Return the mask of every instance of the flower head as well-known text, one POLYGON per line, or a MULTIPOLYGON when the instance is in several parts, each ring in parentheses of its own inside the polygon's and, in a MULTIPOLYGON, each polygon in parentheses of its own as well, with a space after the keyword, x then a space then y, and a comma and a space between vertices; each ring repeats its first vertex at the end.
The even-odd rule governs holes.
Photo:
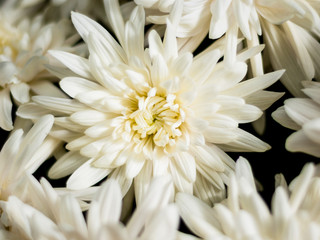
POLYGON ((122 198, 120 188, 117 182, 109 180, 104 183, 97 192, 91 203, 86 220, 84 218, 77 200, 72 195, 59 196, 45 179, 41 179, 41 185, 37 183, 38 187, 43 189, 48 195, 46 200, 52 213, 47 214, 36 209, 31 206, 24 203, 14 196, 10 197, 8 202, 1 203, 6 221, 5 223, 10 231, 4 231, 7 235, 11 234, 20 236, 20 239, 51 239, 56 240, 76 239, 80 240, 91 239, 104 239, 117 240, 140 239, 176 239, 177 230, 179 221, 178 211, 173 204, 168 204, 169 199, 172 197, 172 193, 168 187, 171 183, 167 178, 162 179, 155 179, 152 183, 144 200, 141 205, 137 207, 125 226, 120 220, 122 198))
POLYGON ((53 85, 49 79, 56 78, 46 70, 44 65, 49 62, 47 52, 50 49, 59 49, 69 51, 76 51, 72 45, 78 40, 78 37, 70 36, 75 33, 66 19, 59 21, 59 23, 45 23, 42 15, 33 15, 34 11, 17 8, 11 1, 7 1, 1 6, 0 23, 0 72, 1 76, 0 85, 0 113, 2 117, 0 119, 0 128, 7 130, 12 130, 13 128, 11 113, 12 107, 11 95, 15 103, 19 105, 30 101, 30 91, 34 94, 40 93, 63 97, 65 95, 53 85))
POLYGON ((307 164, 296 178, 288 186, 282 175, 276 175, 276 181, 277 187, 275 191, 271 205, 271 210, 269 210, 266 204, 257 191, 255 185, 250 165, 245 159, 239 158, 236 164, 236 168, 235 175, 232 174, 230 186, 228 192, 228 198, 224 201, 217 204, 212 208, 205 204, 200 200, 192 196, 182 193, 177 194, 177 202, 183 219, 191 230, 200 237, 206 239, 293 239, 317 239, 320 235, 319 220, 320 212, 318 207, 319 197, 319 181, 318 166, 316 167, 312 164, 307 164))
POLYGON ((320 140, 319 136, 320 128, 320 103, 319 99, 320 89, 320 83, 314 82, 305 81, 303 83, 305 87, 302 91, 309 97, 307 98, 292 98, 285 100, 284 105, 272 113, 272 117, 278 122, 285 127, 292 129, 296 131, 287 138, 286 142, 286 146, 287 150, 294 152, 304 152, 320 158, 320 140))
POLYGON ((247 72, 247 66, 243 61, 260 51, 261 47, 250 49, 238 56, 239 61, 235 63, 231 69, 225 67, 224 62, 216 63, 222 55, 218 47, 206 51, 194 58, 191 53, 180 54, 177 49, 175 30, 177 25, 176 16, 167 25, 167 30, 163 41, 154 30, 149 35, 149 47, 144 50, 144 12, 141 6, 134 9, 128 22, 124 23, 116 0, 105 1, 107 15, 119 42, 115 41, 105 29, 89 18, 78 13, 72 13, 73 23, 88 46, 90 55, 88 60, 62 51, 49 52, 81 77, 64 77, 60 83, 61 88, 73 99, 65 99, 42 96, 35 96, 32 103, 20 107, 19 116, 30 118, 37 118, 39 112, 56 112, 55 125, 51 135, 66 141, 69 152, 57 161, 48 174, 52 177, 57 178, 73 173, 66 184, 71 188, 84 188, 96 183, 107 175, 120 181, 123 193, 126 193, 134 180, 137 202, 139 203, 146 187, 152 178, 161 175, 172 175, 176 191, 195 193, 208 201, 212 192, 224 189, 224 184, 228 182, 228 173, 233 170, 233 162, 222 150, 235 151, 265 151, 270 147, 252 135, 238 128, 238 124, 254 121, 262 114, 261 110, 266 108, 281 95, 262 90, 274 82, 282 75, 283 71, 274 72, 242 82, 247 72))
POLYGON ((25 175, 27 173, 32 174, 52 153, 59 143, 59 141, 50 137, 46 138, 53 124, 53 116, 49 115, 41 117, 28 133, 24 134, 22 129, 15 130, 3 146, 0 153, 0 200, 7 200, 8 196, 14 195, 18 196, 22 199, 24 199, 27 189, 26 190, 25 175))

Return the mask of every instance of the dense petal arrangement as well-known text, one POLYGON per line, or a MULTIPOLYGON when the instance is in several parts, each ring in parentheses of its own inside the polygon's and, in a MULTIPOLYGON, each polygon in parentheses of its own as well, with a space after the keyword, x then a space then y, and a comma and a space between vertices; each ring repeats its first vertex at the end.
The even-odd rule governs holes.
POLYGON ((52 115, 47 115, 39 119, 36 124, 32 127, 28 133, 24 133, 22 129, 15 130, 5 143, 1 150, 0 155, 0 200, 6 200, 11 195, 19 196, 23 200, 27 191, 25 179, 25 173, 32 174, 52 153, 58 145, 60 141, 57 140, 50 137, 46 138, 53 124, 54 119, 52 115))
POLYGON ((35 96, 32 103, 22 106, 19 110, 20 117, 37 118, 40 112, 51 112, 56 115, 55 122, 56 127, 50 134, 67 142, 68 153, 58 160, 49 173, 54 178, 65 176, 73 172, 67 183, 68 187, 75 189, 84 188, 94 184, 106 176, 118 179, 125 195, 133 180, 138 204, 145 188, 154 176, 170 174, 173 178, 176 191, 194 193, 209 202, 215 192, 224 188, 224 184, 228 182, 228 173, 233 170, 233 161, 222 151, 263 151, 270 149, 268 145, 252 135, 238 128, 238 124, 256 120, 262 113, 259 108, 264 109, 274 102, 281 94, 263 91, 282 75, 283 71, 274 72, 242 82, 247 72, 247 66, 243 61, 260 51, 260 47, 244 52, 230 70, 223 62, 217 63, 222 54, 218 48, 213 50, 209 49, 193 59, 191 53, 179 54, 175 36, 175 15, 168 21, 166 33, 163 42, 154 30, 149 34, 149 48, 144 49, 144 12, 142 7, 135 8, 128 22, 124 23, 116 1, 105 1, 108 18, 120 44, 115 41, 108 32, 95 22, 87 17, 78 13, 72 13, 72 20, 79 33, 87 44, 90 54, 88 60, 62 51, 50 51, 52 55, 80 76, 63 78, 59 85, 72 99, 66 99, 43 96, 35 96), (203 188, 208 188, 211 192, 205 192, 203 188))
MULTIPOLYGON (((245 39, 245 44, 249 46, 256 46, 261 40, 257 37, 263 35, 263 40, 267 46, 268 51, 263 58, 265 62, 270 62, 275 70, 282 69, 286 69, 286 72, 281 79, 286 88, 295 96, 302 96, 301 87, 302 89, 301 81, 306 80, 319 79, 320 46, 319 48, 320 26, 319 4, 317 1, 303 0, 294 0, 290 1, 284 0, 278 1, 252 0, 254 1, 234 0, 216 0, 212 1, 194 0, 183 0, 184 7, 181 19, 179 23, 177 34, 179 38, 179 48, 183 49, 196 49, 209 31, 209 38, 216 39, 226 36, 228 44, 236 44, 239 30, 245 39)), ((166 19, 170 15, 173 5, 176 1, 167 1, 157 0, 153 1, 145 0, 135 0, 136 3, 144 6, 147 10, 147 21, 156 24, 153 28, 159 28, 159 24, 165 24, 166 19)), ((255 76, 263 74, 263 67, 261 55, 258 55, 251 59, 252 74, 255 76)), ((226 58, 230 61, 235 61, 235 49, 230 47, 226 53, 226 58)))
POLYGON ((287 150, 295 152, 304 152, 320 158, 320 139, 319 135, 320 131, 320 98, 319 100, 320 92, 320 83, 316 82, 311 82, 307 81, 303 83, 305 87, 302 91, 309 97, 307 98, 292 98, 285 100, 284 105, 273 112, 272 117, 278 122, 285 127, 292 129, 296 131, 287 138, 286 142, 286 146, 287 150))
POLYGON ((276 186, 270 210, 258 192, 250 165, 241 157, 236 163, 232 160, 240 155, 256 157, 253 172, 264 172, 256 177, 265 188, 263 196, 269 195, 268 171, 295 171, 295 160, 306 162, 320 157, 320 83, 320 0, 0 0, 0 142, 4 143, 0 155, 0 239, 55 239, 59 240, 112 239, 116 240, 135 239, 244 239, 265 240, 320 239, 319 210, 319 167, 309 163, 288 186, 282 174, 276 175, 276 186), (272 121, 268 108, 283 95, 287 97, 283 105, 271 115, 282 125, 295 131, 287 139, 285 152, 282 135, 288 131, 272 121), (255 136, 256 132, 275 148, 266 154, 262 153, 271 147, 255 136), (282 149, 289 157, 278 157, 282 149), (291 92, 289 96, 275 91, 291 92), (179 210, 182 220, 179 225, 179 210))
POLYGON ((0 72, 1 76, 0 85, 0 113, 2 117, 0 119, 0 128, 7 130, 12 130, 13 126, 11 114, 13 105, 11 97, 15 103, 19 105, 30 101, 30 90, 33 94, 46 94, 63 97, 65 95, 48 80, 55 78, 47 72, 44 65, 49 63, 47 52, 50 49, 59 49, 69 51, 75 51, 73 45, 78 39, 70 25, 66 19, 62 19, 57 23, 46 23, 41 14, 33 15, 38 13, 31 9, 26 10, 15 7, 15 1, 7 1, 1 5, 0 14, 0 72))
POLYGON ((303 10, 305 13, 303 18, 295 17, 279 25, 273 25, 264 20, 263 24, 264 28, 264 39, 271 64, 274 69, 281 69, 285 68, 288 71, 281 77, 282 82, 292 95, 299 97, 305 97, 304 93, 300 90, 303 88, 302 81, 315 79, 319 82, 320 78, 320 46, 319 42, 320 36, 320 11, 315 1, 304 1, 299 1, 303 10))
POLYGON ((241 158, 237 161, 235 175, 232 175, 227 199, 211 208, 198 199, 187 194, 181 193, 177 194, 177 203, 179 207, 182 218, 193 232, 203 239, 262 239, 318 239, 320 236, 319 218, 320 214, 318 204, 320 196, 319 193, 319 186, 320 180, 318 167, 308 163, 288 187, 283 175, 277 175, 276 180, 277 187, 275 191, 271 205, 271 212, 256 190, 255 184, 250 165, 245 159, 241 158))
POLYGON ((147 192, 146 197, 141 204, 134 212, 126 226, 120 222, 121 208, 121 201, 122 197, 120 188, 117 182, 109 180, 104 183, 97 192, 91 203, 90 207, 87 214, 87 223, 86 223, 77 200, 70 195, 60 197, 45 179, 41 179, 41 186, 38 182, 38 188, 42 188, 47 195, 47 204, 49 208, 47 212, 42 212, 35 208, 22 202, 16 196, 11 196, 7 202, 0 202, 6 219, 7 228, 11 231, 0 231, 7 236, 19 236, 19 239, 50 239, 55 240, 73 239, 82 240, 89 239, 93 240, 98 239, 123 240, 134 239, 176 239, 179 216, 176 206, 167 203, 173 197, 169 187, 171 183, 170 179, 163 178, 153 180, 147 192))

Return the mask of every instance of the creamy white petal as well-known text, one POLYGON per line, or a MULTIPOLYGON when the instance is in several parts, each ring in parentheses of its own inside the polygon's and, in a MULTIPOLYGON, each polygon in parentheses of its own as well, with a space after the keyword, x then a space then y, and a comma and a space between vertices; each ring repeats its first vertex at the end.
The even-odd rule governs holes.
POLYGON ((304 132, 307 136, 309 138, 313 141, 318 144, 320 144, 320 140, 319 136, 320 132, 320 118, 318 118, 313 120, 312 120, 305 124, 304 124, 302 128, 304 132))
POLYGON ((207 205, 200 200, 188 194, 182 193, 178 193, 176 197, 176 201, 180 211, 179 212, 187 226, 196 234, 200 236, 212 237, 220 235, 220 231, 212 226, 218 225, 212 209, 207 205))
POLYGON ((177 207, 173 205, 169 205, 168 207, 157 214, 148 224, 145 230, 140 237, 142 239, 146 239, 144 240, 151 239, 159 240, 164 239, 175 239, 176 234, 176 230, 178 226, 179 220, 177 207))
POLYGON ((4 129, 5 130, 9 131, 13 129, 13 125, 11 116, 12 108, 12 102, 11 102, 9 89, 2 89, 0 92, 0 127, 4 129))
POLYGON ((285 110, 284 106, 282 106, 277 109, 277 110, 272 113, 272 118, 282 125, 283 126, 284 126, 291 129, 296 130, 300 129, 301 127, 289 117, 285 110))
POLYGON ((262 76, 257 77, 243 82, 239 84, 234 87, 223 92, 223 94, 232 95, 236 96, 243 97, 247 96, 259 90, 261 90, 268 87, 274 83, 282 76, 285 71, 283 70, 279 70, 274 72, 268 73, 262 76))
POLYGON ((56 179, 64 177, 72 173, 86 161, 88 160, 88 158, 81 155, 76 151, 70 151, 62 156, 62 157, 58 159, 50 169, 48 173, 48 176, 53 179, 56 179))
POLYGON ((20 167, 21 166, 27 167, 29 162, 32 158, 36 151, 41 145, 52 127, 54 119, 52 115, 46 115, 41 118, 37 121, 32 129, 26 135, 21 143, 19 150, 16 154, 16 156, 14 160, 13 159, 15 168, 10 169, 10 174, 19 175, 23 173, 25 169, 20 167))
POLYGON ((6 61, 1 61, 0 66, 0 75, 1 73, 0 85, 3 86, 6 84, 10 83, 14 77, 14 73, 15 74, 17 70, 16 71, 16 67, 12 62, 6 61))
MULTIPOLYGON (((79 13, 72 12, 71 15, 72 20, 74 25, 83 39, 87 41, 90 33, 92 33, 98 38, 104 41, 104 47, 107 52, 111 51, 112 55, 116 58, 114 60, 118 61, 122 59, 126 59, 125 53, 121 47, 105 29, 94 21, 87 17, 79 13)), ((110 57, 110 54, 106 55, 110 57)))
POLYGON ((86 109, 84 105, 80 103, 75 100, 69 99, 60 98, 45 96, 36 96, 32 97, 32 100, 41 106, 51 110, 67 114, 71 114, 74 112, 84 110, 86 109))
POLYGON ((56 50, 50 50, 49 53, 51 55, 57 59, 64 65, 74 72, 75 73, 83 77, 88 79, 92 79, 92 74, 91 76, 88 60, 82 57, 78 56, 74 54, 56 50))
POLYGON ((271 147, 266 143, 262 141, 253 135, 240 129, 237 129, 233 132, 237 135, 236 139, 232 142, 228 143, 228 145, 220 145, 221 148, 226 151, 236 151, 234 152, 243 151, 248 151, 263 152, 269 150, 271 147))
POLYGON ((20 104, 26 103, 30 101, 30 94, 29 96, 30 87, 25 83, 21 82, 21 83, 11 85, 10 87, 10 91, 14 99, 20 104))
POLYGON ((107 176, 111 171, 110 169, 106 169, 98 168, 91 166, 93 159, 89 159, 91 160, 87 161, 78 168, 70 177, 67 182, 67 188, 78 190, 76 189, 84 189, 95 184, 107 176))
POLYGON ((290 99, 288 99, 283 103, 285 103, 284 108, 288 116, 299 125, 302 125, 307 122, 315 118, 316 118, 320 117, 320 106, 310 99, 294 98, 290 99))
POLYGON ((320 151, 319 146, 312 141, 304 132, 303 130, 298 130, 300 131, 295 132, 288 137, 285 144, 287 150, 294 152, 304 152, 308 154, 315 155, 313 156, 319 157, 320 155, 320 151))
POLYGON ((69 96, 74 98, 79 94, 83 93, 84 92, 98 90, 103 90, 103 88, 97 84, 93 82, 82 78, 76 77, 66 77, 59 82, 60 86, 69 96))
POLYGON ((31 91, 37 94, 35 95, 42 95, 56 97, 66 98, 67 96, 62 92, 60 88, 56 87, 52 82, 42 79, 38 81, 33 81, 29 84, 31 91))

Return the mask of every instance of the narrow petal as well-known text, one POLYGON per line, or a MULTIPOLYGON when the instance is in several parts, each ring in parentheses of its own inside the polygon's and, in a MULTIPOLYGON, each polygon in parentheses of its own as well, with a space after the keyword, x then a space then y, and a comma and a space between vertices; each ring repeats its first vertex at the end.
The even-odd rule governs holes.
POLYGON ((0 91, 0 127, 7 131, 9 131, 13 129, 13 124, 11 116, 12 106, 12 102, 11 102, 9 89, 6 88, 0 91))
POLYGON ((91 166, 92 162, 95 159, 90 159, 79 167, 70 177, 67 182, 67 188, 74 189, 74 190, 87 188, 95 184, 107 176, 111 171, 110 169, 105 169, 93 167, 91 166))

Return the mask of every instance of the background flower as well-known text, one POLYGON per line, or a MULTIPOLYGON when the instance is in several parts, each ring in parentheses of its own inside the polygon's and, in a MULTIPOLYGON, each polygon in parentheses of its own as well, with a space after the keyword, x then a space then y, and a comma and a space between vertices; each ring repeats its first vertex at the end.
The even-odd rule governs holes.
POLYGON ((6 235, 20 236, 20 239, 37 239, 42 238, 62 240, 65 239, 109 239, 114 240, 141 239, 175 239, 179 218, 176 207, 168 202, 172 195, 168 186, 171 184, 170 179, 164 178, 160 179, 155 179, 150 185, 146 197, 141 204, 135 211, 126 226, 119 221, 121 210, 121 201, 122 197, 120 188, 117 182, 113 181, 107 181, 100 187, 91 203, 87 216, 87 223, 86 223, 77 200, 69 194, 60 198, 48 182, 42 179, 42 186, 47 194, 48 207, 51 207, 49 216, 22 202, 17 198, 13 196, 9 197, 8 202, 2 202, 3 214, 7 220, 7 226, 10 227, 10 232, 6 235))
POLYGON ((57 22, 46 23, 41 14, 37 13, 37 8, 33 9, 22 9, 15 6, 15 1, 6 1, 1 5, 0 28, 0 72, 1 76, 0 85, 0 113, 2 117, 0 119, 0 127, 8 131, 13 129, 12 116, 12 103, 11 96, 15 104, 19 105, 30 101, 30 90, 34 96, 39 93, 63 97, 64 95, 59 89, 52 84, 52 79, 57 79, 45 69, 45 64, 49 63, 46 52, 50 49, 59 49, 74 52, 78 49, 73 46, 78 39, 67 19, 61 19, 57 22))
POLYGON ((288 187, 283 175, 276 175, 276 188, 271 205, 271 212, 255 188, 255 184, 250 165, 246 160, 241 158, 237 160, 235 175, 232 176, 227 199, 211 208, 199 200, 192 196, 182 193, 177 194, 177 203, 180 209, 181 216, 191 230, 200 237, 206 239, 218 238, 223 239, 301 239, 307 237, 311 239, 318 239, 320 234, 318 217, 320 213, 318 209, 319 194, 318 190, 319 178, 316 167, 312 164, 308 164, 304 167, 299 176, 294 179, 288 187))
POLYGON ((284 105, 276 110, 272 115, 273 118, 282 125, 286 127, 297 131, 292 134, 287 138, 286 143, 286 148, 290 151, 296 152, 298 151, 307 153, 320 158, 320 150, 319 146, 320 142, 319 136, 320 128, 319 122, 320 116, 320 103, 319 99, 320 89, 320 83, 314 82, 305 81, 303 83, 305 87, 302 91, 310 98, 292 98, 285 100, 284 105))

